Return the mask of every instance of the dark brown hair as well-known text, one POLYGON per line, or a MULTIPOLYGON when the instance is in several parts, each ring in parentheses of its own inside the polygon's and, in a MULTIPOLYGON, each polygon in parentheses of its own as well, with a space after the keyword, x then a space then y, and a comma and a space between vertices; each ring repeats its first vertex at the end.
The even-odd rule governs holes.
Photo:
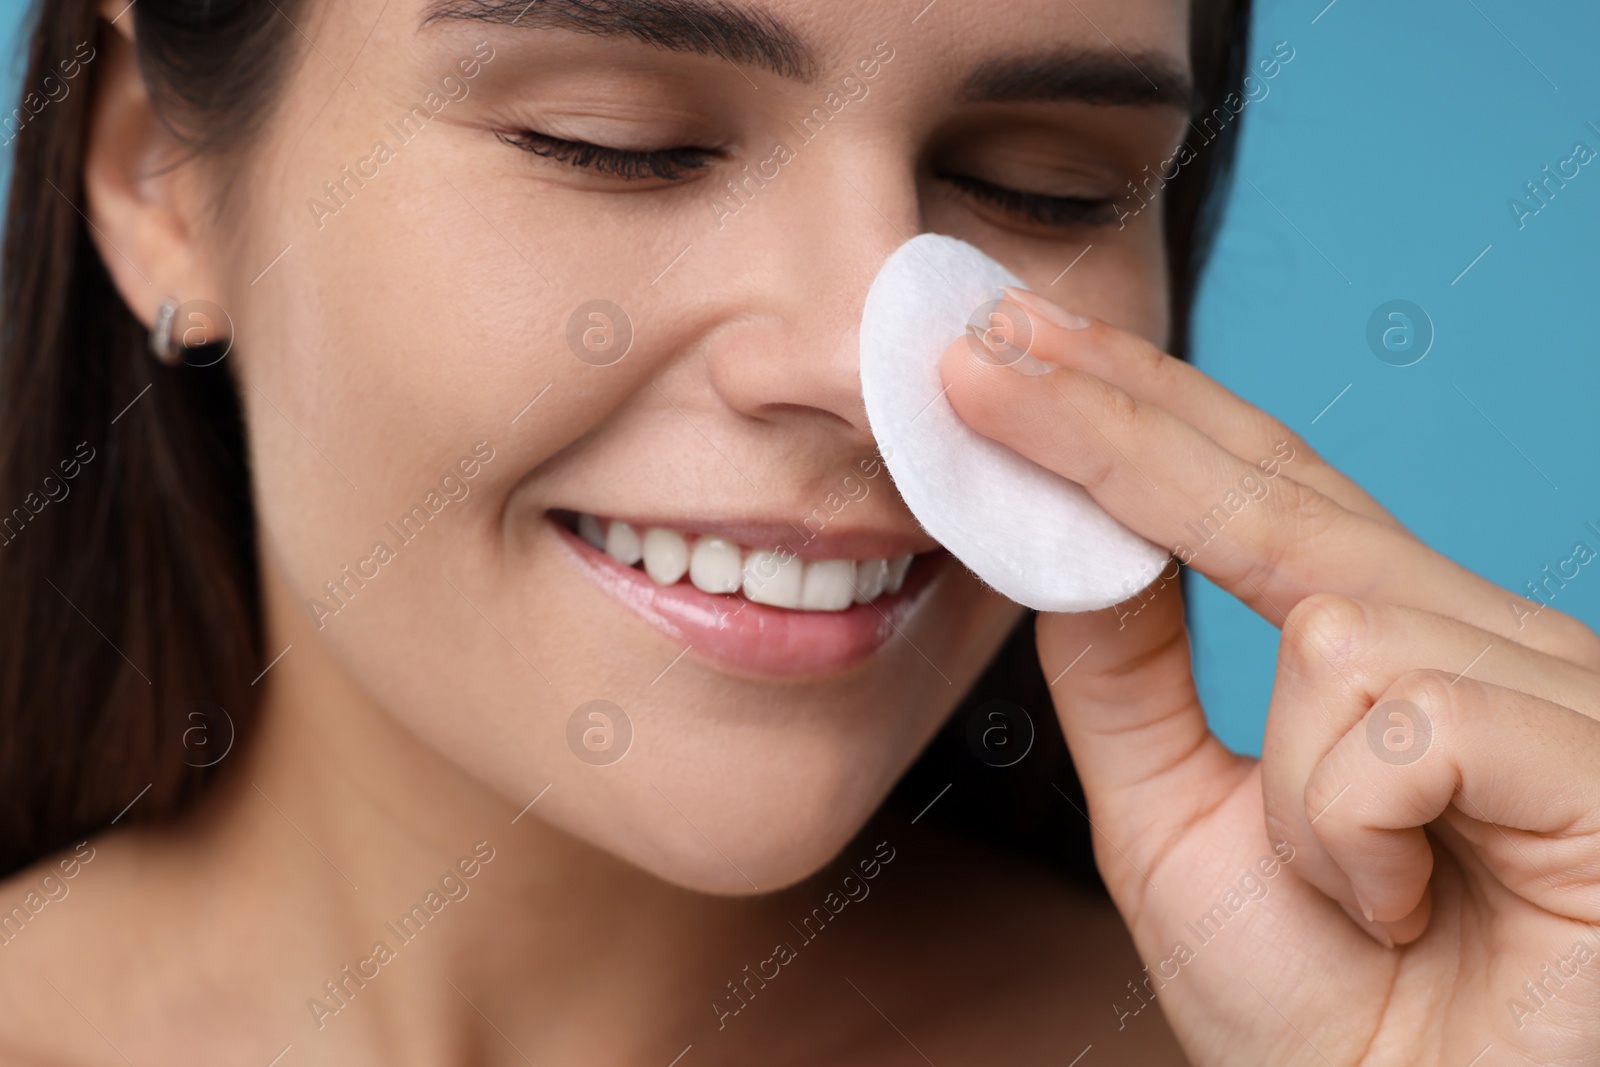
MULTIPOLYGON (((116 291, 88 234, 81 169, 107 28, 91 0, 42 0, 34 5, 27 67, 0 265, 0 572, 0 827, 0 874, 9 872, 106 826, 137 799, 124 821, 168 819, 193 799, 208 775, 182 743, 195 701, 219 705, 242 734, 250 727, 261 656, 261 621, 252 501, 240 409, 226 359, 214 367, 163 367, 147 351, 145 331, 116 291)), ((220 157, 243 146, 263 121, 284 68, 292 28, 267 0, 140 0, 137 6, 137 59, 163 119, 193 151, 220 157)))
MULTIPOLYGON (((99 69, 92 56, 109 34, 93 0, 38 0, 33 7, 23 108, 12 118, 14 161, 0 270, 0 604, 0 876, 111 824, 168 820, 192 802, 213 771, 194 766, 182 740, 195 701, 223 707, 242 740, 250 731, 264 656, 254 517, 241 411, 228 360, 208 368, 160 366, 147 352, 144 329, 120 298, 89 236, 81 173, 99 69), (69 92, 56 96, 67 65, 75 59, 69 92)), ((119 17, 137 18, 137 59, 159 115, 187 150, 225 164, 261 130, 291 69, 302 0, 141 0, 119 17)), ((1232 155, 1236 123, 1168 186, 1165 208, 1178 348, 1184 345, 1193 292, 1215 222, 1216 195, 1232 155)), ((1194 0, 1193 67, 1204 112, 1241 84, 1249 0, 1194 0)), ((1035 710, 1050 707, 1024 625, 974 694, 998 682, 1032 692, 1018 699, 1035 710)), ((936 744, 913 775, 936 773, 945 748, 936 744)))

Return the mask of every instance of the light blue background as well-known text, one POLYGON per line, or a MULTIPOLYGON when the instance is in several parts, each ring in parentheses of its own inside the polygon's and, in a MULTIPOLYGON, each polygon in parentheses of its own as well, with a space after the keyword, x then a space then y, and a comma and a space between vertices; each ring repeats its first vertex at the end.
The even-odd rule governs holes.
MULTIPOLYGON (((1600 346, 1596 337, 1600 260, 1600 161, 1587 165, 1521 230, 1506 203, 1583 141, 1600 152, 1600 93, 1600 7, 1591 0, 1409 0, 1405 4, 1358 0, 1262 0, 1250 53, 1253 61, 1287 40, 1296 55, 1246 109, 1237 187, 1198 315, 1197 363, 1235 391, 1285 421, 1438 550, 1501 585, 1517 590, 1569 555, 1579 539, 1600 548, 1586 521, 1600 525, 1600 346), (1395 298, 1422 306, 1436 331, 1431 351, 1415 365, 1397 368, 1377 359, 1366 344, 1367 321, 1375 308, 1395 298)), ((1203 580, 1195 581, 1193 613, 1201 688, 1218 734, 1235 749, 1258 753, 1273 671, 1278 631, 1203 580)), ((1600 566, 1592 566, 1559 592, 1552 605, 1600 625, 1600 566)), ((0 47, 11 57, 22 0, 0 0, 0 47)), ((8 83, 18 84, 20 62, 12 61, 8 83)))
MULTIPOLYGON (((1367 0, 1264 2, 1249 55, 1269 56, 1276 41, 1288 40, 1297 54, 1270 84, 1270 96, 1247 107, 1239 175, 1224 234, 1204 289, 1196 362, 1239 394, 1283 420, 1436 549, 1498 584, 1517 590, 1568 556, 1579 539, 1600 551, 1600 538, 1583 524, 1600 521, 1600 345, 1596 333, 1600 272, 1600 158, 1585 167, 1521 230, 1506 203, 1583 141, 1600 153, 1600 91, 1600 7, 1591 0, 1418 0, 1382 4, 1367 0), (1416 365, 1397 368, 1375 358, 1364 336, 1371 311, 1395 297, 1421 305, 1436 329, 1432 350, 1416 365)), ((1236 749, 1258 753, 1276 654, 1277 630, 1201 579, 1192 611, 1202 693, 1219 735, 1236 749)), ((1600 625, 1600 564, 1559 591, 1551 606, 1600 625)))

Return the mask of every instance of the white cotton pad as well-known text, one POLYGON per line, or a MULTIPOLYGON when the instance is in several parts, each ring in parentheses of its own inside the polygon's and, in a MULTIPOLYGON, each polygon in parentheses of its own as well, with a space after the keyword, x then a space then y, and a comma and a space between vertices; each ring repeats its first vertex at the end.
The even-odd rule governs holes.
MULTIPOLYGON (((999 285, 1027 286, 1002 265, 965 241, 926 233, 903 243, 881 268, 868 293, 860 329, 860 377, 869 425, 898 491, 923 528, 988 585, 1019 604, 1046 612, 1098 611, 1129 598, 1155 579, 1169 554, 1114 520, 1082 488, 967 427, 945 397, 938 366, 945 349, 967 332, 968 323, 990 326, 987 312, 1002 296, 999 285)), ((1048 377, 1039 377, 1038 388, 1050 388, 1048 377)))

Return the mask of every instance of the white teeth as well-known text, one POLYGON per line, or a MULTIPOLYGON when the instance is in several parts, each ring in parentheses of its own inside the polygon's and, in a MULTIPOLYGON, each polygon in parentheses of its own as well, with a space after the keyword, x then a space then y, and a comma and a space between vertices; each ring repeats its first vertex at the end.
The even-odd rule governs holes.
POLYGON ((604 546, 606 553, 619 562, 627 566, 632 566, 642 559, 642 546, 638 535, 630 524, 619 520, 612 520, 607 528, 604 546))
POLYGON ((882 586, 887 592, 898 593, 900 586, 906 584, 906 571, 909 571, 913 553, 907 552, 906 555, 899 555, 890 560, 890 573, 882 586))
POLYGON ((736 544, 719 538, 701 537, 696 542, 689 561, 689 577, 695 587, 707 593, 727 594, 739 591, 743 578, 743 566, 741 552, 736 544))
POLYGON ((732 541, 712 536, 688 537, 667 527, 650 527, 642 531, 622 520, 604 520, 588 513, 577 513, 576 531, 580 538, 625 566, 641 565, 656 585, 671 586, 685 577, 700 591, 722 595, 740 593, 753 602, 777 607, 818 611, 840 611, 901 590, 914 557, 911 553, 888 559, 827 559, 804 561, 787 550, 745 549, 732 541))
POLYGON ((803 561, 787 552, 782 555, 769 550, 753 550, 745 558, 742 590, 746 598, 753 602, 787 608, 799 608, 804 568, 803 561))
POLYGON ((606 545, 606 536, 599 520, 595 516, 586 513, 578 515, 577 526, 577 531, 581 538, 598 549, 604 550, 606 545))
POLYGON ((887 576, 887 561, 883 559, 857 560, 856 567, 854 600, 858 603, 865 603, 874 599, 883 592, 887 576))
POLYGON ((645 533, 642 544, 644 567, 648 575, 658 584, 664 586, 673 584, 683 577, 689 567, 689 552, 685 538, 674 530, 658 527, 650 527, 645 533))
POLYGON ((904 554, 889 562, 886 584, 886 590, 890 593, 898 593, 901 589, 910 566, 913 560, 913 554, 904 554))
POLYGON ((813 560, 805 565, 800 594, 799 607, 812 610, 838 611, 850 607, 854 594, 853 581, 856 562, 846 559, 813 560))

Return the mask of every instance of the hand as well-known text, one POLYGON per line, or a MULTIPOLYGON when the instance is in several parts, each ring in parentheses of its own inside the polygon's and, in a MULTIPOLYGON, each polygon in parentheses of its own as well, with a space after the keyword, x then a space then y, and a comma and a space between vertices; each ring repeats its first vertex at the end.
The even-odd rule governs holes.
POLYGON ((1120 522, 1163 545, 1283 631, 1262 760, 1233 755, 1208 730, 1193 678, 1175 563, 1139 598, 1104 612, 1038 617, 1038 652, 1088 799, 1098 865, 1148 967, 1106 998, 1127 1027, 1145 1002, 1158 1002, 1194 1063, 1479 1067, 1523 1063, 1600 1064, 1600 638, 1574 620, 1498 588, 1432 551, 1283 425, 1145 341, 1022 292, 1004 309, 1029 318, 1033 355, 1055 366, 1037 377, 977 359, 963 338, 942 363, 949 401, 971 427, 1081 485, 1120 522))

